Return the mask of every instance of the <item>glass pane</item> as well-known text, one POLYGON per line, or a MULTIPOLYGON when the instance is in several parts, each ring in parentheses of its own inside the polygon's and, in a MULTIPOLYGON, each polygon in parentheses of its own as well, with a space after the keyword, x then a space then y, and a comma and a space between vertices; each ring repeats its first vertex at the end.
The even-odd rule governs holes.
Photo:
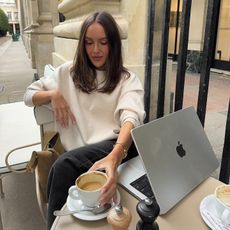
POLYGON ((168 52, 173 54, 174 53, 175 50, 178 55, 179 44, 180 28, 180 20, 182 9, 182 1, 174 0, 172 0, 171 3, 170 21, 169 28, 169 39, 168 48, 168 52), (177 12, 178 6, 178 2, 180 3, 179 12, 179 23, 178 28, 176 28, 177 12), (175 43, 177 42, 176 49, 176 51, 175 48, 175 43), (176 34, 177 31, 177 35, 176 34), (177 36, 177 38, 175 37, 177 36), (175 40, 177 39, 177 41, 175 40))
POLYGON ((218 28, 216 48, 215 59, 223 61, 230 61, 230 41, 229 43, 230 37, 230 0, 222 0, 221 3, 219 19, 219 23, 218 28))

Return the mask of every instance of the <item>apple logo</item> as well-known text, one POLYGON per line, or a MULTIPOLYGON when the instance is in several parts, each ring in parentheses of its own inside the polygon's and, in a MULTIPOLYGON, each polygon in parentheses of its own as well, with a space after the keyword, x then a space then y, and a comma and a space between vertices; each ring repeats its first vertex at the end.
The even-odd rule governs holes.
POLYGON ((185 156, 186 154, 185 148, 184 150, 182 143, 181 145, 180 141, 178 141, 178 146, 177 144, 176 150, 178 154, 181 158, 185 156))

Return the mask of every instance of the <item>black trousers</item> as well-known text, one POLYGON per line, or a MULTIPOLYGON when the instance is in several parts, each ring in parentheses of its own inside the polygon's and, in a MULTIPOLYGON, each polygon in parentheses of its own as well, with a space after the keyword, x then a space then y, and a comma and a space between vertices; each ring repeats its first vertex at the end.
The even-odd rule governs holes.
MULTIPOLYGON (((107 140, 95 144, 89 145, 72 150, 65 153, 60 156, 53 165, 50 171, 48 181, 48 189, 47 193, 48 197, 48 206, 47 229, 49 230, 51 227, 55 218, 52 211, 61 209, 65 203, 68 196, 68 191, 69 187, 75 184, 76 178, 86 171, 97 161, 101 159, 107 155, 111 151, 116 140, 107 140)), ((122 161, 122 163, 128 160, 137 155, 137 151, 133 143, 129 149, 127 157, 122 161)))

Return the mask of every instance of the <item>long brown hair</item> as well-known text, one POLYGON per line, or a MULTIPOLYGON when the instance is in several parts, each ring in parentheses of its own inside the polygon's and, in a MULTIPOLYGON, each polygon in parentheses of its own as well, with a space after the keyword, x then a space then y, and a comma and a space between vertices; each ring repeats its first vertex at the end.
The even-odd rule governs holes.
POLYGON ((96 90, 103 93, 111 93, 115 88, 119 82, 121 78, 122 74, 125 74, 128 78, 130 74, 123 65, 122 53, 121 46, 121 40, 118 28, 116 23, 113 17, 109 13, 105 12, 95 12, 86 18, 86 19, 83 23, 81 28, 79 41, 77 50, 75 55, 74 60, 73 66, 71 70, 72 77, 76 88, 78 88, 84 92, 89 93, 96 90), (95 22, 101 24, 105 31, 108 40, 109 48, 109 52, 108 57, 105 64, 105 81, 102 87, 98 89, 97 81, 95 81, 96 77, 96 70, 94 66, 91 62, 86 52, 85 45, 85 38, 88 27, 95 22))

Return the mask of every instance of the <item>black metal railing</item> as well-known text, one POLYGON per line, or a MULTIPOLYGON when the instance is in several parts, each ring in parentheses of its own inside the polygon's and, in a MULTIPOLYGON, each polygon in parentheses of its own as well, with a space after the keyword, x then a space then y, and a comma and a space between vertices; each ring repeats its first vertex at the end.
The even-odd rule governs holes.
POLYGON ((153 35, 154 23, 155 5, 155 1, 149 0, 148 3, 148 13, 147 40, 146 51, 145 70, 145 74, 144 87, 145 93, 144 98, 145 108, 146 114, 145 123, 149 121, 150 106, 151 86, 151 77, 152 67, 153 47, 153 35))
POLYGON ((219 180, 227 184, 229 184, 230 170, 230 99, 229 101, 228 110, 226 126, 225 133, 224 144, 222 156, 221 162, 220 173, 219 180))
POLYGON ((157 112, 157 118, 162 117, 164 114, 165 95, 166 81, 166 75, 168 51, 168 44, 169 32, 170 12, 171 4, 171 0, 168 0, 164 1, 163 11, 164 17, 163 15, 163 20, 162 39, 161 46, 160 61, 159 74, 158 93, 157 112))
MULTIPOLYGON (((220 0, 208 0, 207 12, 205 29, 204 44, 202 54, 200 75, 199 92, 198 96, 197 113, 202 125, 204 126, 209 85, 210 71, 213 55, 216 32, 217 32, 218 13, 217 9, 219 9, 220 0)), ((183 106, 184 88, 188 42, 191 6, 192 0, 183 0, 180 30, 180 38, 178 58, 177 68, 176 83, 174 107, 174 111, 180 110, 183 106)), ((168 54, 167 50, 168 48, 168 42, 170 10, 171 0, 164 0, 163 11, 162 37, 160 59, 158 89, 157 108, 156 117, 158 118, 164 116, 164 112, 166 81, 166 74, 168 54)), ((154 23, 155 13, 155 0, 148 0, 148 22, 147 37, 146 56, 145 79, 145 108, 147 116, 146 117, 145 122, 149 122, 151 86, 153 51, 154 23)), ((229 105, 226 126, 224 146, 219 180, 229 184, 230 168, 230 102, 229 105)))
POLYGON ((186 61, 188 45, 189 25, 190 20, 191 4, 191 0, 183 0, 182 14, 181 19, 181 24, 180 39, 179 48, 178 63, 176 79, 175 103, 174 111, 175 110, 176 111, 182 108, 183 104, 184 88, 185 75, 186 69, 186 61))
POLYGON ((209 85, 210 71, 212 59, 213 58, 214 42, 216 30, 217 25, 216 24, 217 21, 216 18, 218 14, 216 10, 218 7, 218 1, 216 0, 209 0, 208 3, 207 15, 206 20, 205 34, 203 52, 201 64, 200 82, 199 89, 198 102, 197 109, 197 113, 203 126, 204 126, 206 110, 208 91, 209 85))

